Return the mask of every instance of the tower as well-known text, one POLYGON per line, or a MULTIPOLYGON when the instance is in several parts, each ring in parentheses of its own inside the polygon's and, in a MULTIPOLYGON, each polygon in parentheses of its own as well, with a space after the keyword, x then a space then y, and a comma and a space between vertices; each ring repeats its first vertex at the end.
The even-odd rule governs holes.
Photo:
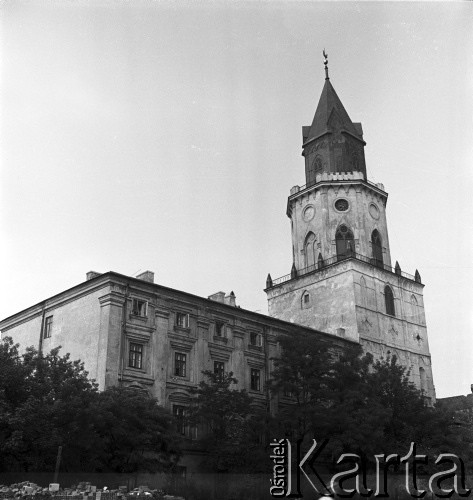
POLYGON ((352 122, 329 79, 326 56, 324 52, 326 79, 312 123, 302 128, 306 181, 305 186, 294 186, 290 191, 287 206, 287 214, 291 221, 293 262, 290 274, 274 280, 268 275, 266 290, 270 316, 306 326, 357 342, 376 358, 396 355, 400 363, 410 370, 411 379, 431 403, 435 398, 423 300, 423 286, 418 270, 412 275, 403 272, 397 261, 393 267, 390 253, 386 213, 388 195, 382 184, 370 182, 367 177, 364 150, 365 144, 361 124, 352 122))

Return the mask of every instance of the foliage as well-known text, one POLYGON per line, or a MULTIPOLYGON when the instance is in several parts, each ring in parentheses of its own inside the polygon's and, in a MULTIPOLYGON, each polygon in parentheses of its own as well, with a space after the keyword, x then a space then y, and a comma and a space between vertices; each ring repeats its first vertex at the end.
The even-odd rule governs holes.
POLYGON ((151 472, 170 468, 174 465, 179 457, 179 438, 174 429, 174 423, 171 416, 165 409, 158 405, 155 399, 135 390, 121 387, 113 387, 99 394, 92 409, 95 414, 94 426, 102 447, 101 452, 97 458, 98 470, 109 470, 121 472, 147 471, 151 472))
POLYGON ((111 388, 99 394, 95 381, 89 379, 82 362, 70 360, 69 354, 59 355, 59 347, 44 355, 31 347, 22 355, 11 339, 5 338, 0 343, 0 464, 0 470, 49 471, 54 470, 58 448, 62 446, 61 471, 111 471, 160 470, 173 464, 178 455, 175 434, 172 430, 171 416, 151 397, 121 388, 111 388))
POLYGON ((370 354, 363 355, 361 347, 357 345, 342 348, 330 347, 327 342, 314 335, 302 333, 291 336, 280 337, 281 354, 274 362, 275 368, 270 386, 272 392, 279 400, 279 411, 267 426, 270 438, 286 436, 295 441, 301 439, 307 442, 314 437, 318 440, 329 438, 329 443, 324 451, 324 459, 333 463, 342 453, 353 452, 372 460, 375 453, 407 453, 412 440, 431 456, 436 456, 442 451, 459 449, 459 436, 466 433, 451 426, 452 417, 448 412, 426 406, 422 395, 409 379, 409 374, 394 356, 374 361, 370 354))
POLYGON ((254 431, 252 415, 254 411, 251 406, 252 401, 246 390, 238 390, 232 387, 239 383, 233 376, 232 372, 221 374, 216 374, 211 371, 202 371, 205 377, 194 391, 194 398, 191 405, 189 415, 189 425, 206 425, 205 434, 201 442, 208 453, 207 463, 213 471, 241 471, 255 466, 255 451, 259 448, 254 431))

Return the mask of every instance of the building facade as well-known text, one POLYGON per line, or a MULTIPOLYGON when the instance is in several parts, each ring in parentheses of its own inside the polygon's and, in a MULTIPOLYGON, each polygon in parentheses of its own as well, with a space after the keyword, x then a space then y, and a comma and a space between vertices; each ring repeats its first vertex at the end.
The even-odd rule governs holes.
POLYGON ((398 262, 393 266, 390 252, 386 214, 387 195, 383 185, 370 182, 367 177, 364 149, 365 144, 361 124, 352 122, 331 83, 326 68, 326 79, 312 124, 302 128, 306 181, 305 186, 294 186, 290 191, 287 206, 287 216, 291 219, 293 263, 290 274, 274 280, 268 275, 266 286, 270 316, 309 327, 360 343, 366 352, 371 352, 377 358, 395 356, 410 372, 411 379, 423 393, 428 402, 434 403, 435 396, 423 301, 423 286, 418 270, 413 276, 403 272, 398 262))
MULTIPOLYGON (((180 420, 191 400, 191 391, 204 377, 201 371, 232 372, 237 380, 239 389, 246 389, 252 398, 254 406, 272 411, 274 405, 290 401, 283 395, 270 397, 266 384, 273 368, 273 358, 278 356, 278 335, 293 335, 297 331, 306 331, 340 349, 352 342, 346 339, 334 339, 331 335, 237 307, 234 294, 217 293, 205 298, 155 284, 153 272, 148 271, 135 278, 112 272, 102 273, 88 272, 86 281, 45 300, 0 322, 1 337, 10 336, 24 348, 32 346, 45 353, 61 345, 61 353, 70 353, 71 359, 81 359, 90 377, 96 380, 101 390, 111 386, 122 385, 144 391, 156 398, 180 420)), ((193 441, 199 438, 198 429, 182 426, 178 429, 187 439, 187 450, 182 465, 192 468, 196 467, 195 456, 200 454, 198 446, 193 446, 193 441)))

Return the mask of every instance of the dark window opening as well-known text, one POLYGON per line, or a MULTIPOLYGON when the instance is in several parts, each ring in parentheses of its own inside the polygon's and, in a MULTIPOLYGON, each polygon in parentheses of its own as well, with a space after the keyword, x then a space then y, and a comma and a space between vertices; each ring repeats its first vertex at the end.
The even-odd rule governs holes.
POLYGON ((215 331, 215 335, 219 337, 224 337, 225 331, 225 324, 222 322, 216 322, 215 331))
POLYGON ((186 377, 186 354, 176 352, 175 355, 175 370, 174 372, 175 376, 182 377, 186 377))
POLYGON ((189 328, 189 315, 185 313, 176 312, 176 326, 183 328, 189 328))
POLYGON ((50 338, 51 336, 52 328, 53 316, 50 316, 45 318, 45 321, 43 338, 50 338))
POLYGON ((185 416, 186 408, 183 406, 178 405, 174 405, 173 408, 173 414, 175 418, 176 422, 176 429, 179 434, 184 435, 186 434, 185 416))
POLYGON ((337 230, 336 235, 336 248, 337 256, 338 260, 342 260, 351 257, 354 253, 354 239, 352 231, 345 225, 341 225, 337 230))
POLYGON ((391 288, 387 285, 386 284, 384 291, 385 296, 385 300, 386 314, 393 316, 395 316, 395 311, 394 296, 391 288))
POLYGON ((260 347, 262 346, 262 338, 261 334, 253 332, 251 332, 250 335, 250 345, 260 347))
POLYGON ((140 344, 130 343, 129 356, 129 367, 140 369, 142 368, 143 350, 143 345, 140 344))
POLYGON ((143 300, 137 299, 133 299, 132 306, 132 314, 136 316, 145 317, 147 313, 147 302, 143 300))
POLYGON ((250 386, 251 390, 258 391, 260 391, 260 370, 258 369, 251 369, 251 377, 250 386))
POLYGON ((383 255, 381 238, 379 232, 375 229, 372 234, 372 253, 373 263, 375 266, 383 268, 383 255))
POLYGON ((218 361, 214 361, 214 374, 218 376, 219 378, 223 378, 224 374, 224 362, 218 361))

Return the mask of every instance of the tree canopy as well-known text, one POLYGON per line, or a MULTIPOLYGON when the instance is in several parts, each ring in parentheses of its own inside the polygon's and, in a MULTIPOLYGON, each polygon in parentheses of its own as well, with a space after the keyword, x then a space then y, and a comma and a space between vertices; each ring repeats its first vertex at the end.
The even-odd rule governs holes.
POLYGON ((258 441, 259 436, 254 425, 254 416, 257 412, 252 406, 252 399, 245 390, 239 390, 235 388, 238 382, 232 372, 221 374, 214 373, 210 371, 202 371, 205 377, 193 392, 194 396, 189 413, 189 424, 194 425, 200 425, 204 435, 201 442, 208 454, 205 461, 208 468, 215 471, 255 470, 258 460, 258 452, 265 453, 258 441))
POLYGON ((49 471, 54 470, 58 447, 62 446, 61 471, 104 471, 133 472, 139 470, 156 471, 171 467, 179 456, 178 438, 175 432, 172 416, 153 399, 146 394, 122 387, 114 387, 99 393, 95 381, 90 380, 82 362, 71 360, 69 354, 59 355, 60 348, 53 349, 49 354, 43 354, 30 347, 20 356, 18 347, 9 337, 0 341, 0 449, 0 470, 49 471))
POLYGON ((450 412, 427 406, 421 393, 409 379, 409 372, 392 356, 374 361, 370 354, 363 354, 361 346, 355 344, 341 348, 332 345, 314 335, 301 333, 290 336, 279 337, 280 355, 273 360, 275 367, 270 385, 273 396, 279 399, 279 409, 271 423, 272 437, 290 436, 293 440, 330 439, 324 452, 326 461, 334 461, 342 453, 351 452, 373 459, 374 454, 385 453, 406 453, 412 441, 434 456, 447 448, 459 442, 452 436, 458 434, 452 427, 450 412))

